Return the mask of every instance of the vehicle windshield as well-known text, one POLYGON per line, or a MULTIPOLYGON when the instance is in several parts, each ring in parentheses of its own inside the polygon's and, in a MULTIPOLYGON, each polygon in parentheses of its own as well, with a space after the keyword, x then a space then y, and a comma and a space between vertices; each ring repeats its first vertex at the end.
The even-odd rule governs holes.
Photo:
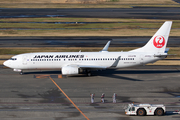
POLYGON ((11 58, 8 60, 17 60, 17 58, 11 58))
POLYGON ((129 104, 126 108, 126 110, 130 111, 128 110, 131 108, 129 104))

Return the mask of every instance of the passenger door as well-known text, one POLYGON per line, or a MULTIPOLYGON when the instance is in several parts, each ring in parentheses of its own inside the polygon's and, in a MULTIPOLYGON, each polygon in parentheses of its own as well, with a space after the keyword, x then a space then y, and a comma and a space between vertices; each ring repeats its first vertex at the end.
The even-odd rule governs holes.
POLYGON ((25 55, 23 55, 22 60, 23 65, 27 65, 27 56, 25 55))

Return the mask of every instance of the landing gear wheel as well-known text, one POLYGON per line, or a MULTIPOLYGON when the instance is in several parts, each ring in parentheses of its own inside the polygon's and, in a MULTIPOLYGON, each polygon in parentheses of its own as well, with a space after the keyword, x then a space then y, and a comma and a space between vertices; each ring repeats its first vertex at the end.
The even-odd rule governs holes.
POLYGON ((86 69, 88 70, 85 70, 86 75, 89 77, 92 75, 90 70, 86 69))
POLYGON ((145 110, 144 109, 140 109, 137 111, 137 115, 140 116, 145 116, 145 110))
POLYGON ((22 75, 24 74, 22 70, 19 74, 22 75))
POLYGON ((155 115, 160 116, 161 116, 165 113, 164 112, 161 108, 158 108, 157 110, 156 108, 155 115))
POLYGON ((89 77, 92 75, 91 72, 88 72, 87 75, 89 77))

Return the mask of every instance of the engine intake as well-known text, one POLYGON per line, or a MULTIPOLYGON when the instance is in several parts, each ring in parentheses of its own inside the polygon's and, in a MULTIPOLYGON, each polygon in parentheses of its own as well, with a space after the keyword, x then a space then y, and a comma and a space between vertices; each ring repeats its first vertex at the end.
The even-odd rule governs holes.
POLYGON ((66 66, 61 68, 63 69, 61 71, 63 75, 70 75, 75 74, 79 74, 79 68, 78 67, 66 66))

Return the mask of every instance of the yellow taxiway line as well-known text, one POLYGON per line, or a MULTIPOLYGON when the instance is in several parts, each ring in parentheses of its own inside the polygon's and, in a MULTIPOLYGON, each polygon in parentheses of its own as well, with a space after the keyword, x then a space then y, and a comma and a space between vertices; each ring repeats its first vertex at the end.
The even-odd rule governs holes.
POLYGON ((78 108, 75 104, 66 94, 56 83, 51 77, 49 77, 52 81, 59 89, 66 97, 74 106, 87 120, 89 120, 89 118, 78 108))

